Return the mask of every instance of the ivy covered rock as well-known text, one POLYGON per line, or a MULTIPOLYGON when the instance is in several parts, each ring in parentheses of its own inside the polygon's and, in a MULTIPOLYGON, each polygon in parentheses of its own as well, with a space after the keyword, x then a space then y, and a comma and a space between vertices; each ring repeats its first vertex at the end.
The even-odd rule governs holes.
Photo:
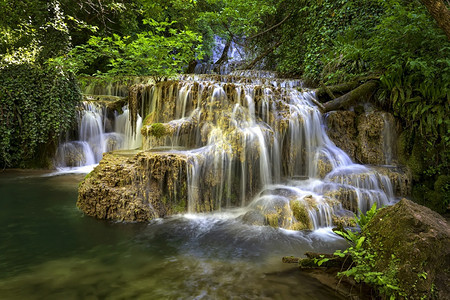
POLYGON ((376 253, 375 260, 375 270, 387 274, 395 271, 401 293, 409 299, 447 299, 450 294, 450 226, 443 217, 427 208, 403 198, 398 204, 380 210, 364 228, 363 235, 370 240, 370 248, 376 253))

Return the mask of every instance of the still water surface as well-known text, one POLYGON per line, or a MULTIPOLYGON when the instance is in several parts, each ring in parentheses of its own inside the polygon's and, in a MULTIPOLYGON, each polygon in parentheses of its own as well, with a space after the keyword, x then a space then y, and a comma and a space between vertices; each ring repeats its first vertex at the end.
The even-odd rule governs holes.
POLYGON ((346 244, 343 240, 334 236, 329 229, 312 232, 296 232, 264 227, 244 225, 239 220, 240 211, 236 210, 204 215, 181 215, 144 224, 121 223, 97 220, 83 215, 76 207, 77 187, 85 175, 77 174, 50 176, 44 172, 18 171, 0 172, 0 299, 309 299, 342 299, 334 290, 323 286, 314 279, 290 266, 281 264, 281 257, 289 255, 298 256, 307 251, 328 252, 345 248, 346 244))

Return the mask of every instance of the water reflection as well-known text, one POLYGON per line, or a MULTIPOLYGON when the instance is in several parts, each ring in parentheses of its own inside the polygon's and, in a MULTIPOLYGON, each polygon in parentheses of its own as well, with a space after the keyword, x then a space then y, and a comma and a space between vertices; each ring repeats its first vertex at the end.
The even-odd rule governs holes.
POLYGON ((345 246, 345 242, 333 236, 328 228, 312 232, 297 232, 243 224, 239 220, 240 210, 234 210, 208 215, 182 215, 143 224, 129 224, 100 221, 85 216, 76 208, 77 186, 83 175, 71 175, 44 177, 42 173, 9 172, 0 174, 0 294, 3 299, 288 299, 340 299, 333 290, 325 288, 315 280, 281 263, 281 255, 299 255, 309 250, 329 252, 345 246))

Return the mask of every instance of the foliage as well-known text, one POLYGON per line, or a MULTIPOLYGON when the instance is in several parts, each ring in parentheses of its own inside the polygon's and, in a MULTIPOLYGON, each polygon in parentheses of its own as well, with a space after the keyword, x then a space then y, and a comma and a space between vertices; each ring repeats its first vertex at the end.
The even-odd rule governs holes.
POLYGON ((143 23, 148 25, 149 30, 138 33, 133 37, 129 36, 122 36, 115 34, 111 37, 106 37, 92 36, 86 44, 78 46, 71 51, 68 56, 61 56, 50 61, 54 64, 65 66, 68 71, 78 74, 84 70, 96 60, 100 59, 108 62, 107 68, 103 71, 97 71, 96 75, 109 79, 116 76, 153 76, 156 82, 172 76, 180 72, 185 65, 191 60, 202 56, 201 47, 201 37, 189 30, 179 30, 172 28, 173 22, 158 22, 154 20, 144 20, 143 23))
MULTIPOLYGON (((349 242, 350 247, 342 252, 339 250, 334 253, 334 255, 342 257, 350 254, 352 261, 352 265, 346 270, 338 273, 338 276, 343 276, 352 277, 357 282, 363 282, 377 289, 380 294, 391 299, 395 299, 399 296, 405 296, 398 286, 397 271, 395 266, 399 259, 392 255, 387 272, 380 272, 375 270, 376 259, 378 255, 372 248, 370 244, 371 242, 370 238, 365 236, 358 232, 354 232, 350 230, 334 231, 349 242)), ((365 215, 360 213, 359 217, 355 216, 356 221, 362 231, 377 212, 375 203, 370 210, 365 215)))
POLYGON ((73 124, 75 113, 75 108, 80 98, 80 93, 74 78, 55 69, 43 69, 30 64, 23 64, 15 65, 11 64, 7 67, 0 69, 0 130, 2 134, 0 140, 0 162, 3 167, 23 167, 32 165, 42 167, 48 165, 47 159, 51 156, 60 135, 70 129, 73 124))

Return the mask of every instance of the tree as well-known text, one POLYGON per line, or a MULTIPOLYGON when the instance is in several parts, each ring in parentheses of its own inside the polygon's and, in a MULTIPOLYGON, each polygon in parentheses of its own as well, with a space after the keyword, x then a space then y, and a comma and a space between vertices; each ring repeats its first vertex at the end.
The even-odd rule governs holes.
POLYGON ((429 12, 435 20, 445 33, 449 41, 450 39, 450 11, 446 6, 442 0, 422 0, 422 2, 427 8, 429 12))
POLYGON ((180 30, 173 28, 174 22, 158 22, 152 19, 144 19, 143 24, 147 25, 148 29, 138 33, 134 36, 121 36, 116 34, 106 37, 92 36, 86 44, 77 46, 66 56, 61 56, 52 60, 53 63, 61 65, 75 74, 80 74, 96 60, 100 59, 107 60, 107 68, 103 71, 97 70, 96 76, 108 79, 117 76, 129 77, 136 76, 151 76, 157 82, 175 75, 180 72, 191 60, 196 58, 201 59, 203 54, 201 48, 201 36, 189 30, 180 30))

